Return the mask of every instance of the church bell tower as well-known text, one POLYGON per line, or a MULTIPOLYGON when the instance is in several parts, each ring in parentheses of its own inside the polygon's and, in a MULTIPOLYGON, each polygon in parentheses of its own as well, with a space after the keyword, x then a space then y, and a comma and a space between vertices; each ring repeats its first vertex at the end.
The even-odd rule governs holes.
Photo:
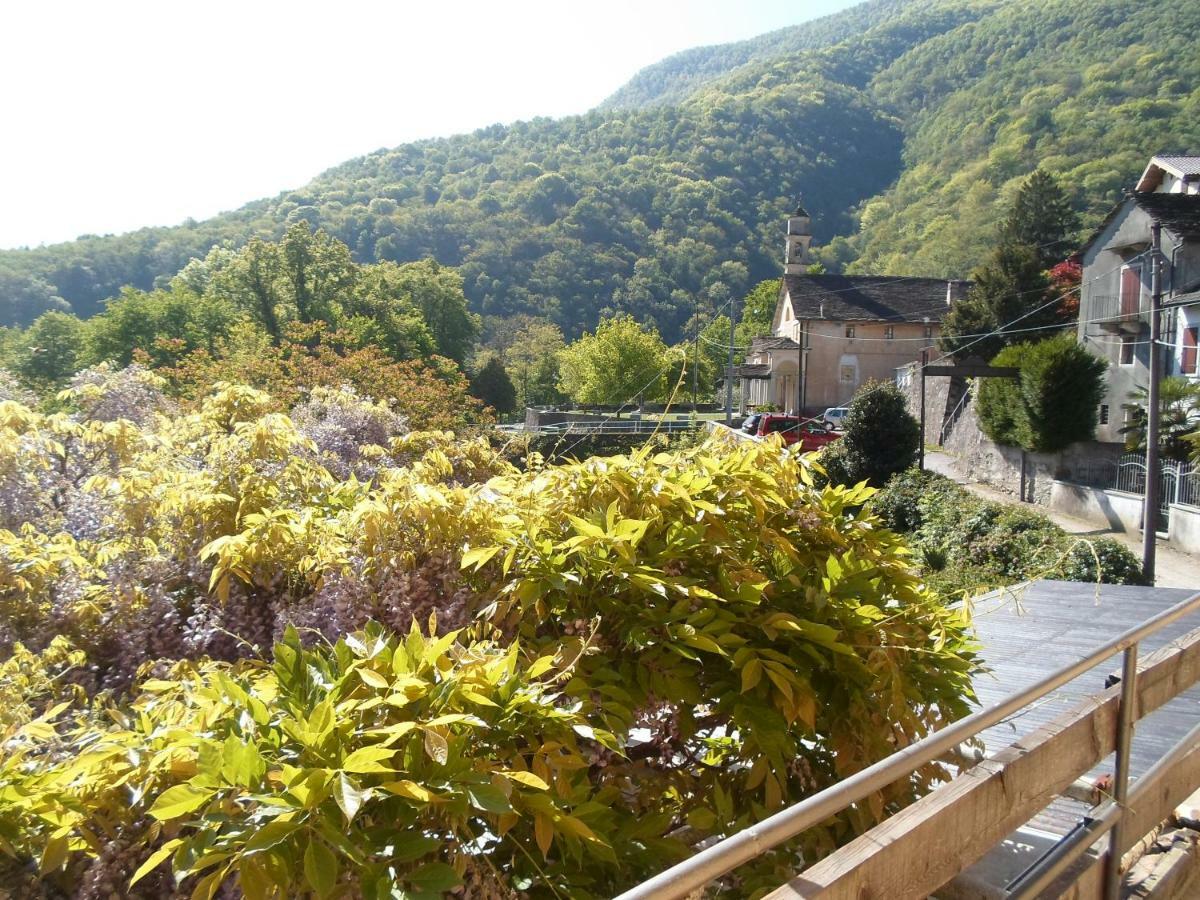
POLYGON ((785 255, 785 275, 803 275, 809 264, 808 254, 812 239, 810 224, 811 220, 802 203, 798 203, 796 210, 787 220, 785 255))

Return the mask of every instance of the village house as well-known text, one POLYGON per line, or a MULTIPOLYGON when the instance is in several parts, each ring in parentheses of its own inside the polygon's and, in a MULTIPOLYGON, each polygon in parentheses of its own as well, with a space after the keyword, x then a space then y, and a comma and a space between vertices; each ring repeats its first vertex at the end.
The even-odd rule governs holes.
POLYGON ((1198 378, 1197 347, 1200 328, 1200 156, 1154 156, 1134 189, 1109 215, 1085 245, 1081 253, 1083 269, 1078 330, 1079 342, 1108 362, 1107 391, 1099 411, 1097 441, 1121 443, 1129 411, 1124 408, 1136 390, 1148 386, 1149 346, 1149 308, 1152 285, 1151 246, 1154 224, 1160 225, 1163 374, 1198 378))
POLYGON ((851 276, 808 273, 812 237, 810 215, 800 205, 787 221, 784 270, 770 335, 754 338, 742 364, 733 370, 740 381, 740 408, 771 407, 813 414, 826 408, 846 405, 861 384, 869 380, 892 380, 896 369, 919 359, 923 348, 933 347, 940 332, 941 321, 953 302, 964 295, 967 282, 895 276, 851 276))

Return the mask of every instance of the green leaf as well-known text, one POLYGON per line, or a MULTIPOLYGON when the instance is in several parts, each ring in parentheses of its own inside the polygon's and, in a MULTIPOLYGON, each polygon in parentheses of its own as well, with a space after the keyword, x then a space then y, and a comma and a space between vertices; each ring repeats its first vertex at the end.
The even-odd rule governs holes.
POLYGON ((512 813, 513 809, 505 793, 495 786, 490 784, 473 784, 466 786, 467 795, 472 805, 481 810, 496 813, 512 813))
POLYGON ((392 860, 397 863, 406 863, 417 859, 441 847, 441 841, 421 833, 409 832, 399 836, 392 841, 392 860))
POLYGON ((364 802, 365 796, 362 790, 353 779, 343 772, 338 777, 334 784, 334 796, 337 803, 345 815, 348 822, 352 821, 364 802))
POLYGON ((130 888, 170 856, 178 846, 184 842, 177 838, 168 841, 151 854, 135 872, 128 884, 130 888))
POLYGON ((308 883, 322 900, 330 895, 336 886, 339 868, 337 859, 333 852, 321 841, 312 838, 309 843, 304 855, 303 865, 305 877, 308 883))
POLYGON ((395 754, 396 750, 386 747, 372 746, 358 749, 345 758, 341 766, 342 771, 362 774, 375 773, 391 773, 395 771, 394 767, 383 765, 383 761, 391 759, 395 754))
POLYGON ((244 844, 242 851, 243 856, 272 848, 288 838, 300 827, 299 823, 288 820, 275 819, 258 829, 244 844))
POLYGON ((167 821, 187 814, 199 808, 209 801, 215 793, 213 789, 197 787, 191 784, 180 784, 168 789, 159 795, 149 810, 149 814, 160 821, 167 821))
POLYGON ((444 892, 461 884, 461 879, 452 867, 444 863, 434 862, 423 866, 406 876, 406 881, 419 890, 431 892, 444 892))

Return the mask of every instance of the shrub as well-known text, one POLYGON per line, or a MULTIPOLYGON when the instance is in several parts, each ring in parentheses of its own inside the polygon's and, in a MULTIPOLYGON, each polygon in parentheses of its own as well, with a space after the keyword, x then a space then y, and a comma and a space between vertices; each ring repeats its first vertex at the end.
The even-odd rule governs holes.
POLYGON ((911 469, 894 477, 876 496, 871 506, 887 526, 907 534, 918 556, 924 563, 932 586, 946 594, 967 595, 1033 578, 1055 578, 1075 581, 1120 584, 1142 584, 1139 560, 1128 548, 1110 539, 1087 540, 1073 537, 1036 510, 995 503, 979 498, 939 474, 911 469))
POLYGON ((887 382, 868 382, 856 394, 850 404, 845 423, 845 433, 839 442, 829 445, 822 458, 822 464, 833 483, 853 484, 864 480, 881 487, 891 476, 908 468, 915 460, 921 441, 919 425, 907 409, 903 396, 895 385, 887 382))
POLYGON ((41 874, 59 889, 100 896, 167 897, 181 884, 195 896, 213 897, 225 883, 238 884, 246 897, 293 896, 438 897, 461 885, 469 897, 510 896, 511 885, 538 883, 539 893, 593 897, 614 885, 618 858, 641 869, 683 851, 674 841, 656 840, 603 788, 589 782, 587 747, 615 746, 613 737, 592 728, 562 697, 548 660, 522 664, 519 645, 459 644, 456 633, 428 637, 415 627, 403 638, 374 627, 328 647, 304 648, 294 630, 275 648, 273 662, 180 664, 119 705, 102 699, 72 716, 62 703, 32 722, 8 730, 0 773, 0 831, 20 858, 38 860, 41 874))
POLYGON ((1018 367, 1020 371, 1019 379, 983 378, 978 390, 978 414, 983 431, 995 442, 1032 451, 1055 452, 1075 442, 1089 440, 1094 436, 1099 404, 1104 392, 1105 363, 1077 344, 1073 336, 1065 335, 1034 343, 1013 345, 1002 350, 993 361, 993 365, 1018 367))
MULTIPOLYGON (((697 843, 744 826, 893 752, 969 709, 973 657, 965 619, 924 588, 899 538, 863 509, 872 488, 815 487, 807 459, 753 442, 662 453, 649 446, 623 456, 517 471, 480 441, 415 431, 363 451, 377 464, 370 478, 341 478, 311 437, 261 391, 226 384, 188 411, 159 415, 143 426, 39 414, 9 402, 0 421, 0 463, 20 473, 59 463, 56 428, 81 437, 73 506, 93 502, 98 526, 83 536, 63 530, 64 510, 49 508, 19 531, 0 530, 0 640, 38 652, 60 633, 88 656, 82 684, 118 697, 12 735, 0 754, 1 777, 24 778, 21 798, 56 804, 47 819, 23 800, 0 793, 0 835, 81 896, 130 876, 160 839, 222 843, 210 871, 253 880, 264 873, 241 865, 248 836, 315 789, 284 764, 340 786, 346 755, 379 744, 376 725, 405 731, 391 767, 448 799, 430 820, 400 809, 374 778, 360 781, 367 824, 319 799, 335 822, 305 806, 287 867, 261 861, 296 894, 328 874, 332 854, 348 886, 388 877, 405 890, 410 868, 377 872, 378 827, 411 826, 440 839, 425 856, 464 877, 483 856, 507 889, 585 897, 613 894, 697 843), (537 770, 533 734, 550 753, 579 752, 567 782, 528 842, 491 791, 481 810, 454 789, 454 778, 481 776, 502 792, 510 771, 537 770), (383 624, 397 632, 435 615, 445 645, 427 702, 455 696, 456 709, 418 705, 394 665, 372 662, 345 634, 383 624), (303 665, 313 681, 291 693, 270 681, 259 659, 276 639, 298 655, 293 628, 312 648, 303 665), (494 718, 534 682, 554 683, 552 695, 538 693, 541 716, 559 710, 576 743, 552 736, 551 724, 494 718), (462 664, 505 657, 496 691, 442 688, 462 664), (107 760, 142 792, 132 797, 72 766, 99 765, 83 748, 119 746, 107 760), (144 817, 167 789, 199 804, 154 828, 144 817), (451 771, 425 768, 426 735, 445 724, 451 771), (253 785, 231 783, 241 763, 250 730, 266 769, 253 785), (516 845, 541 852, 546 875, 528 875, 516 845), (466 721, 436 721, 459 713, 487 721, 498 743, 466 721), (103 838, 91 826, 116 814, 128 809, 103 838), (232 755, 214 780, 215 747, 232 755), (95 877, 82 859, 99 852, 95 877), (443 631, 462 628, 458 647, 443 631)), ((926 790, 942 771, 931 765, 739 872, 737 890, 751 893, 853 836, 926 790)), ((377 408, 346 417, 344 397, 313 412, 319 422, 347 421, 379 437, 377 408)), ((172 866, 191 873, 197 856, 173 844, 172 866)), ((359 644, 397 646, 382 630, 359 644)))

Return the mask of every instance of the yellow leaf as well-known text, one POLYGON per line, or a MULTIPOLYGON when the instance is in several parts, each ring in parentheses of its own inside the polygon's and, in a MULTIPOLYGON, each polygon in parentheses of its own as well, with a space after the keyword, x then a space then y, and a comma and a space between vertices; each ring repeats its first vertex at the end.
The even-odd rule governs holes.
POLYGON ((501 772, 505 777, 515 782, 540 790, 548 790, 549 786, 543 779, 530 772, 520 771, 506 770, 501 772))
POLYGON ((547 857, 553 841, 554 833, 553 826, 549 817, 539 813, 535 815, 535 840, 544 857, 547 857))
POLYGON ((428 803, 437 799, 436 795, 420 785, 410 780, 404 780, 386 783, 380 786, 385 790, 393 794, 422 803, 428 803))

